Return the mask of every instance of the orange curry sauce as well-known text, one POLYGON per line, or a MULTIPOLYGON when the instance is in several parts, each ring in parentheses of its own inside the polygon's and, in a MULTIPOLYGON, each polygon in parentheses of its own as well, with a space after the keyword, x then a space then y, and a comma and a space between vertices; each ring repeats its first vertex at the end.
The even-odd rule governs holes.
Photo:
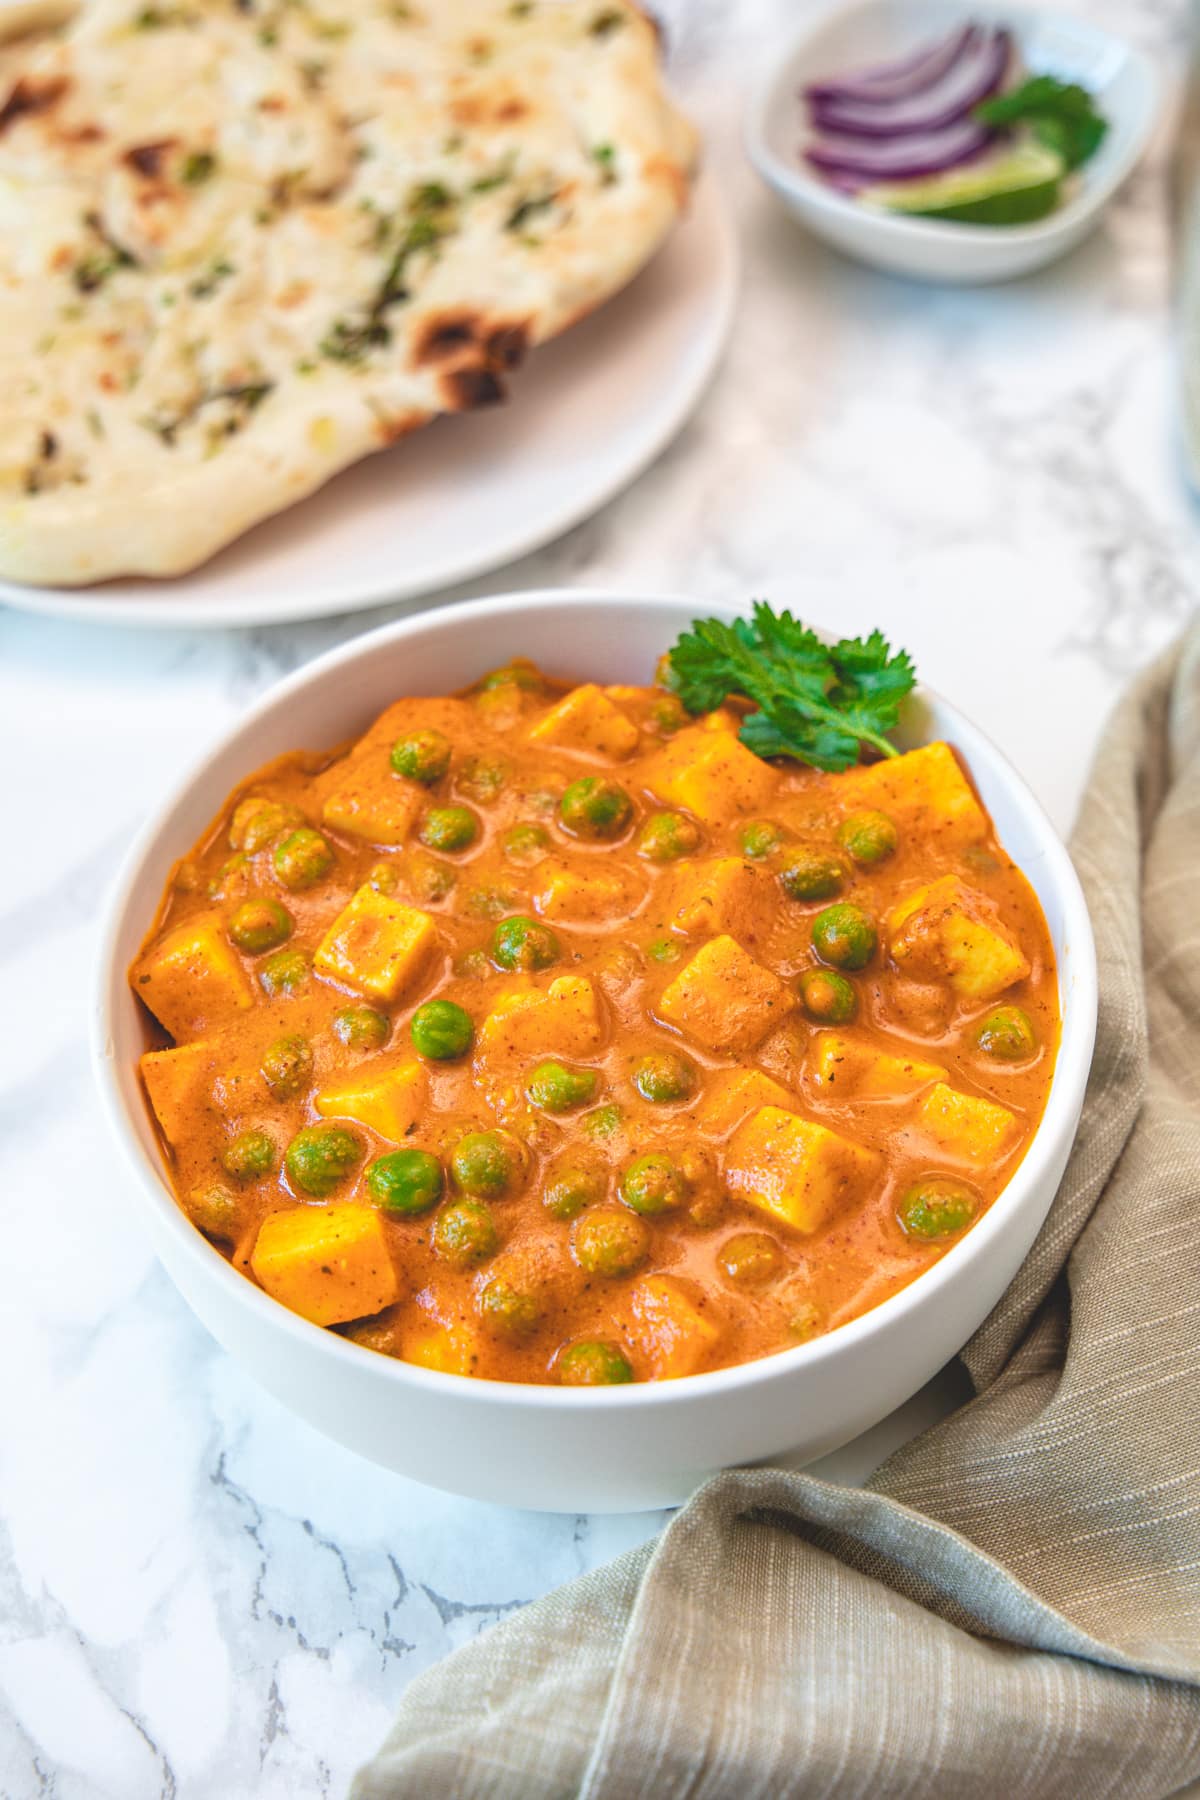
POLYGON ((293 1309, 382 1353, 462 1374, 531 1382, 663 1379, 760 1357, 856 1318, 929 1268, 1000 1192, 1028 1147, 1045 1105, 1059 1037, 1056 971, 1046 923, 1029 885, 1003 851, 956 755, 942 744, 834 775, 758 760, 738 742, 732 708, 691 721, 661 688, 566 688, 518 662, 462 697, 400 699, 357 742, 330 755, 289 754, 251 776, 175 874, 130 980, 162 1031, 141 1065, 180 1205, 244 1274, 293 1309), (835 905, 859 908, 878 935, 862 966, 815 984, 814 922, 835 905), (409 1032, 414 1012, 432 999, 452 1000, 470 1016, 470 1047, 449 1059, 418 1055, 409 1032), (379 1160, 416 1147, 438 1161, 420 1212, 396 1212, 371 1172, 379 1160), (312 1127, 335 1128, 335 1155, 309 1193, 289 1174, 289 1145, 312 1127), (484 1191, 471 1198, 454 1175, 456 1145, 473 1133, 500 1134, 484 1152, 484 1191), (429 813, 467 808, 465 849, 429 848, 429 813), (515 915, 537 926, 511 968, 497 966, 498 927, 515 915), (393 745, 434 746, 424 782, 394 772, 393 745), (677 1098, 645 1098, 646 1067, 667 1071, 677 1098), (531 1080, 548 1060, 565 1075, 566 1095, 531 1080), (932 1210, 913 1190, 936 1177, 932 1210), (446 1216, 467 1201, 469 1230, 446 1216))

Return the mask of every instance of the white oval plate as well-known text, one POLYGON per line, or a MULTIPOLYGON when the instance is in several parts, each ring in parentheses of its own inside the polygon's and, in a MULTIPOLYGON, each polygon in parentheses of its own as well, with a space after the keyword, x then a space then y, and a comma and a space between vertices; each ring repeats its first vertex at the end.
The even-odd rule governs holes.
POLYGON ((445 418, 341 474, 313 496, 254 529, 200 568, 168 580, 121 579, 86 588, 36 588, 0 581, 0 601, 24 610, 111 624, 203 628, 255 625, 343 613, 433 591, 504 564, 555 538, 606 503, 648 466, 680 429, 707 386, 728 336, 737 289, 738 260, 734 232, 713 178, 700 180, 688 215, 647 268, 594 316, 537 351, 514 381, 511 403, 483 413, 445 418))

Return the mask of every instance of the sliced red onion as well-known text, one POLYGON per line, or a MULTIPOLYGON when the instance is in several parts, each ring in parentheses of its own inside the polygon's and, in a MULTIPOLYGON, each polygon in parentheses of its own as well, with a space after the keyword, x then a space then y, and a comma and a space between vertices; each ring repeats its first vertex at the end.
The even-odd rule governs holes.
POLYGON ((888 140, 845 133, 825 135, 807 145, 803 153, 807 162, 838 187, 866 182, 900 181, 935 174, 973 160, 991 144, 996 134, 977 122, 967 119, 922 135, 908 134, 888 140))
POLYGON ((933 44, 926 44, 907 57, 864 71, 811 84, 804 89, 804 97, 811 102, 834 101, 889 101, 907 98, 938 82, 958 59, 980 28, 968 23, 933 44))
POLYGON ((887 140, 901 135, 926 136, 966 118, 974 106, 994 93, 1002 84, 1008 72, 1012 49, 1011 35, 1006 29, 978 35, 960 54, 950 69, 932 86, 911 97, 893 101, 827 101, 815 103, 811 109, 812 122, 818 133, 839 132, 887 140))

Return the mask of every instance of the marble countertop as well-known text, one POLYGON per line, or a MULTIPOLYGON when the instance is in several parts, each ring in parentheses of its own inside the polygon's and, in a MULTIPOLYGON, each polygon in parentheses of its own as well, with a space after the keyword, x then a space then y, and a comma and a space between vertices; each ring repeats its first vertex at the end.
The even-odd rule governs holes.
MULTIPOLYGON (((496 1619, 657 1529, 659 1518, 530 1516, 449 1498, 383 1472, 323 1440, 250 1385, 197 1324, 152 1258, 122 1195, 125 1180, 92 1092, 84 1032, 99 913, 119 857, 146 810, 268 682, 388 613, 300 627, 200 635, 104 630, 0 612, 0 721, 9 845, 0 918, 0 977, 7 1028, 0 1040, 0 1198, 5 1226, 0 1329, 0 1793, 65 1799, 340 1795, 413 1674, 496 1619)), ((707 400, 673 446, 633 489, 553 546, 450 595, 559 583, 686 590, 713 602, 761 595, 843 629, 883 626, 1006 749, 1066 831, 1106 712, 1128 676, 1179 629, 1197 599, 1197 517, 1175 441, 1164 129, 1155 152, 1091 241, 1056 269, 983 293, 918 288, 850 266, 802 235, 758 189, 739 152, 738 103, 746 76, 795 12, 785 0, 675 0, 668 14, 672 67, 737 212, 746 269, 736 338, 707 400)), ((1185 0, 1094 0, 1086 10, 1181 67, 1185 0)), ((879 1439, 833 1464, 853 1480, 880 1451, 879 1439)))

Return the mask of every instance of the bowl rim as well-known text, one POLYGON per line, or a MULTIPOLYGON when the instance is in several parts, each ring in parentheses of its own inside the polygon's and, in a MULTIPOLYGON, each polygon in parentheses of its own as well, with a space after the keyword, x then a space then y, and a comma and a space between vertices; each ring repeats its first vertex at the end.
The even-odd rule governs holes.
MULTIPOLYGON (((266 715, 335 674, 429 632, 468 633, 477 620, 520 613, 524 625, 564 608, 597 607, 616 615, 664 607, 690 619, 703 610, 730 618, 745 610, 733 604, 701 603, 681 593, 617 593, 603 588, 567 588, 513 591, 447 607, 422 610, 347 640, 273 684, 193 762, 138 831, 107 894, 92 994, 91 1057, 105 1115, 157 1230, 165 1232, 199 1277, 225 1287, 233 1305, 247 1308, 283 1339, 405 1389, 517 1409, 606 1406, 633 1411, 685 1403, 819 1371, 898 1320, 928 1304, 985 1258, 1072 1137, 1092 1058, 1098 1001, 1095 945, 1087 906, 1072 860, 1039 801, 1004 754, 950 702, 922 683, 913 697, 935 700, 951 722, 969 766, 978 758, 1004 783, 1032 826, 1048 882, 1063 904, 1063 942, 1070 944, 1072 983, 1065 991, 1060 979, 1061 1041, 1045 1111, 1025 1155, 983 1217, 934 1264, 886 1300, 819 1338, 742 1363, 681 1378, 603 1388, 571 1388, 441 1372, 380 1354, 292 1313, 234 1267, 185 1216, 166 1177, 139 1140, 120 1084, 115 1009, 129 991, 117 948, 131 913, 149 925, 159 894, 146 906, 142 868, 187 797, 207 781, 214 764, 266 715)), ((225 793, 210 806, 215 817, 225 793)))
MULTIPOLYGON (((1034 23, 1061 24, 1086 33, 1124 55, 1144 87, 1143 112, 1124 151, 1098 180, 1083 179, 1076 192, 1047 218, 1024 225, 997 226, 892 214, 862 206, 809 172, 801 161, 789 162, 775 152, 766 125, 779 88, 792 77, 793 66, 830 28, 848 18, 888 11, 885 0, 855 0, 854 4, 825 9, 788 38, 784 48, 769 55, 751 89, 743 112, 743 139, 748 156, 760 177, 778 193, 833 219, 853 220, 865 232, 898 243, 941 245, 956 241, 966 248, 1030 247, 1055 242, 1099 213, 1126 180, 1148 147, 1160 106, 1163 85, 1157 65, 1149 55, 1128 40, 1087 18, 1019 3, 998 7, 988 0, 978 8, 963 4, 962 15, 998 13, 1026 30, 1034 23)), ((953 8, 939 5, 935 10, 949 12, 953 8)))

